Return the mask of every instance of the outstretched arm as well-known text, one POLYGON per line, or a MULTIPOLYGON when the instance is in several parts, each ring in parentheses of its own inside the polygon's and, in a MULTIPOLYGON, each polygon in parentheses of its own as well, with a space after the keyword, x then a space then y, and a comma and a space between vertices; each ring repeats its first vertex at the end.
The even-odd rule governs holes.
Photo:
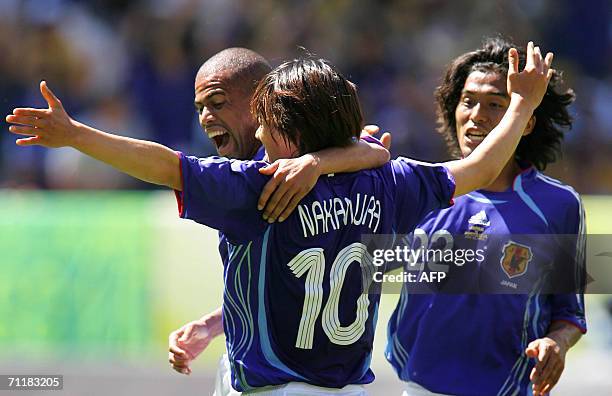
MULTIPOLYGON (((291 214, 301 200, 314 186, 320 175, 336 173, 352 172, 379 167, 389 161, 390 157, 389 149, 390 141, 390 134, 386 133, 383 137, 383 146, 361 140, 347 147, 339 148, 329 148, 313 153, 309 153, 297 158, 278 160, 264 168, 260 169, 260 173, 273 176, 268 182, 263 189, 258 202, 258 209, 263 211, 262 217, 271 223, 277 220, 282 222, 291 214)), ((361 135, 372 135, 378 132, 378 127, 373 125, 367 125, 361 135)))
POLYGON ((38 145, 51 148, 68 146, 76 149, 123 172, 141 180, 155 184, 167 186, 176 190, 182 190, 178 155, 173 150, 157 143, 120 136, 101 131, 78 122, 70 117, 65 110, 61 102, 46 85, 44 81, 40 85, 40 90, 49 107, 45 109, 17 108, 13 110, 13 114, 6 117, 6 121, 12 124, 9 128, 10 132, 20 135, 29 136, 16 140, 17 145, 23 146, 38 145))
POLYGON ((518 66, 519 60, 517 51, 513 47, 509 52, 509 66, 507 84, 511 100, 508 109, 499 124, 492 130, 478 147, 465 159, 445 163, 455 179, 456 185, 455 196, 459 196, 474 190, 486 187, 496 179, 514 152, 533 112, 539 105, 545 93, 553 71, 550 67, 552 62, 553 54, 549 52, 543 60, 539 47, 535 47, 530 41, 527 48, 527 56, 526 65, 523 71, 519 73, 518 66))

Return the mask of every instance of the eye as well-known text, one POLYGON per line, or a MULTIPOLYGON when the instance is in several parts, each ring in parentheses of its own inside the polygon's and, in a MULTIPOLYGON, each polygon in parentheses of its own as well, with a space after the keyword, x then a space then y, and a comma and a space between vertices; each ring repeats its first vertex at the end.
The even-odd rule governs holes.
POLYGON ((504 104, 496 102, 491 102, 489 106, 495 109, 502 109, 506 107, 504 104))
POLYGON ((469 108, 475 105, 475 101, 472 98, 468 97, 463 97, 461 100, 461 104, 469 108))
POLYGON ((223 102, 216 102, 211 104, 212 106, 215 110, 219 110, 224 106, 225 102, 221 101, 223 102))

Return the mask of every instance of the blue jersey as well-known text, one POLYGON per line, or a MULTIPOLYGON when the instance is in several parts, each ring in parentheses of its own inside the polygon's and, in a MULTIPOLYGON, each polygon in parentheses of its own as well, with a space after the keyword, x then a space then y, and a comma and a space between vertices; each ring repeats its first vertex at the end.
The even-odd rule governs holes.
MULTIPOLYGON (((223 232, 219 231, 219 243, 218 248, 222 263, 225 265, 227 264, 229 258, 228 253, 228 248, 229 248, 228 244, 227 239, 223 233, 223 232)), ((265 149, 263 144, 258 150, 252 160, 259 161, 263 160, 265 153, 265 149)))
POLYGON ((361 234, 391 234, 397 226, 397 232, 408 232, 433 209, 447 206, 454 191, 454 183, 446 168, 418 163, 403 159, 395 160, 378 169, 320 178, 314 188, 302 201, 294 213, 283 223, 267 224, 256 209, 259 194, 269 178, 257 172, 266 162, 229 160, 216 157, 200 159, 181 155, 183 192, 178 194, 181 216, 223 231, 228 241, 228 257, 224 267, 223 322, 232 374, 232 386, 239 391, 296 381, 337 388, 350 384, 370 383, 374 377, 369 366, 380 294, 364 293, 363 281, 369 259, 361 234))
MULTIPOLYGON (((527 234, 574 234, 572 253, 579 262, 584 260, 584 214, 579 196, 573 189, 542 174, 533 168, 528 168, 516 177, 512 187, 504 192, 477 191, 456 199, 454 207, 433 212, 417 228, 431 246, 440 235, 470 236, 454 240, 454 249, 465 247, 456 245, 470 241, 490 239, 481 264, 459 271, 469 271, 472 280, 484 278, 498 288, 530 289, 525 294, 410 294, 403 288, 400 300, 388 324, 389 337, 386 356, 402 380, 414 382, 436 393, 477 396, 532 394, 529 377, 535 360, 527 358, 524 352, 530 342, 546 335, 552 321, 567 321, 585 332, 586 326, 582 294, 541 294, 542 283, 533 278, 545 279, 542 263, 554 262, 556 252, 566 249, 556 245, 555 238, 541 238, 534 244, 527 234)), ((449 279, 453 276, 453 268, 449 268, 449 279)))

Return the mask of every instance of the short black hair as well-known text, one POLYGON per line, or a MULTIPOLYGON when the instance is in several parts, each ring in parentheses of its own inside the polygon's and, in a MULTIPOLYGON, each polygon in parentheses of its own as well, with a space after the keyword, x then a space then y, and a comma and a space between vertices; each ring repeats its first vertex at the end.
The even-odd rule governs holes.
POLYGON ((363 125, 363 116, 355 84, 349 81, 326 60, 307 58, 285 62, 266 75, 257 86, 251 105, 251 111, 261 125, 277 130, 285 141, 293 143, 298 148, 300 155, 330 147, 341 147, 350 144, 354 138, 358 137, 363 125))
MULTIPOLYGON (((450 154, 458 158, 461 155, 457 138, 455 111, 460 99, 466 80, 470 73, 477 71, 488 73, 496 73, 506 77, 508 70, 508 53, 511 48, 517 48, 519 55, 519 70, 525 66, 526 55, 523 47, 519 47, 500 37, 486 38, 481 48, 461 55, 452 61, 447 70, 441 85, 436 89, 435 94, 437 109, 438 130, 445 138, 450 154)), ((555 71, 551 79, 542 102, 534 112, 536 122, 533 131, 526 136, 522 137, 515 153, 515 160, 523 162, 528 162, 540 170, 544 170, 548 164, 553 162, 559 157, 564 134, 563 129, 570 129, 573 121, 568 111, 568 106, 576 99, 573 90, 569 89, 561 91, 562 75, 560 71, 555 71)))
POLYGON ((242 89, 246 92, 253 92, 260 80, 273 69, 263 56, 256 52, 247 48, 235 47, 222 50, 211 57, 202 64, 197 73, 197 76, 208 76, 223 72, 229 72, 227 78, 230 85, 237 88, 242 89))

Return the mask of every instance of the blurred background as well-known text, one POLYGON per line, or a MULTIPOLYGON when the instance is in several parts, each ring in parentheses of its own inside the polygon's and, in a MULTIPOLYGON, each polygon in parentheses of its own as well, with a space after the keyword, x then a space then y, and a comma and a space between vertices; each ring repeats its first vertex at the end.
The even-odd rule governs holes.
MULTIPOLYGON (((193 102, 193 80, 200 64, 219 50, 233 46, 251 47, 275 64, 304 53, 300 46, 334 63, 358 85, 366 119, 393 133, 393 153, 433 162, 448 159, 443 142, 435 132, 433 92, 447 63, 456 56, 479 45, 484 37, 501 34, 523 46, 529 39, 555 53, 555 68, 565 71, 566 86, 574 88, 578 98, 571 111, 576 120, 564 143, 563 158, 546 172, 575 187, 585 197, 590 233, 612 234, 612 170, 612 3, 608 0, 464 0, 326 1, 168 0, 136 1, 120 0, 0 0, 0 113, 9 114, 15 106, 44 106, 37 83, 45 78, 73 117, 96 127, 129 136, 150 139, 198 156, 211 155, 215 150, 199 128, 193 102)), ((0 374, 48 373, 65 375, 65 394, 209 394, 215 363, 224 347, 220 339, 202 356, 190 378, 179 376, 167 368, 166 340, 169 332, 219 305, 221 298, 221 270, 214 231, 176 219, 173 195, 128 178, 69 149, 17 148, 5 125, 0 138, 0 374)), ((590 331, 570 354, 557 394, 612 395, 612 322, 608 295, 590 295, 587 301, 590 331)), ((378 379, 371 389, 373 395, 395 392, 398 383, 382 356, 386 320, 396 296, 384 296, 374 364, 378 379)))

